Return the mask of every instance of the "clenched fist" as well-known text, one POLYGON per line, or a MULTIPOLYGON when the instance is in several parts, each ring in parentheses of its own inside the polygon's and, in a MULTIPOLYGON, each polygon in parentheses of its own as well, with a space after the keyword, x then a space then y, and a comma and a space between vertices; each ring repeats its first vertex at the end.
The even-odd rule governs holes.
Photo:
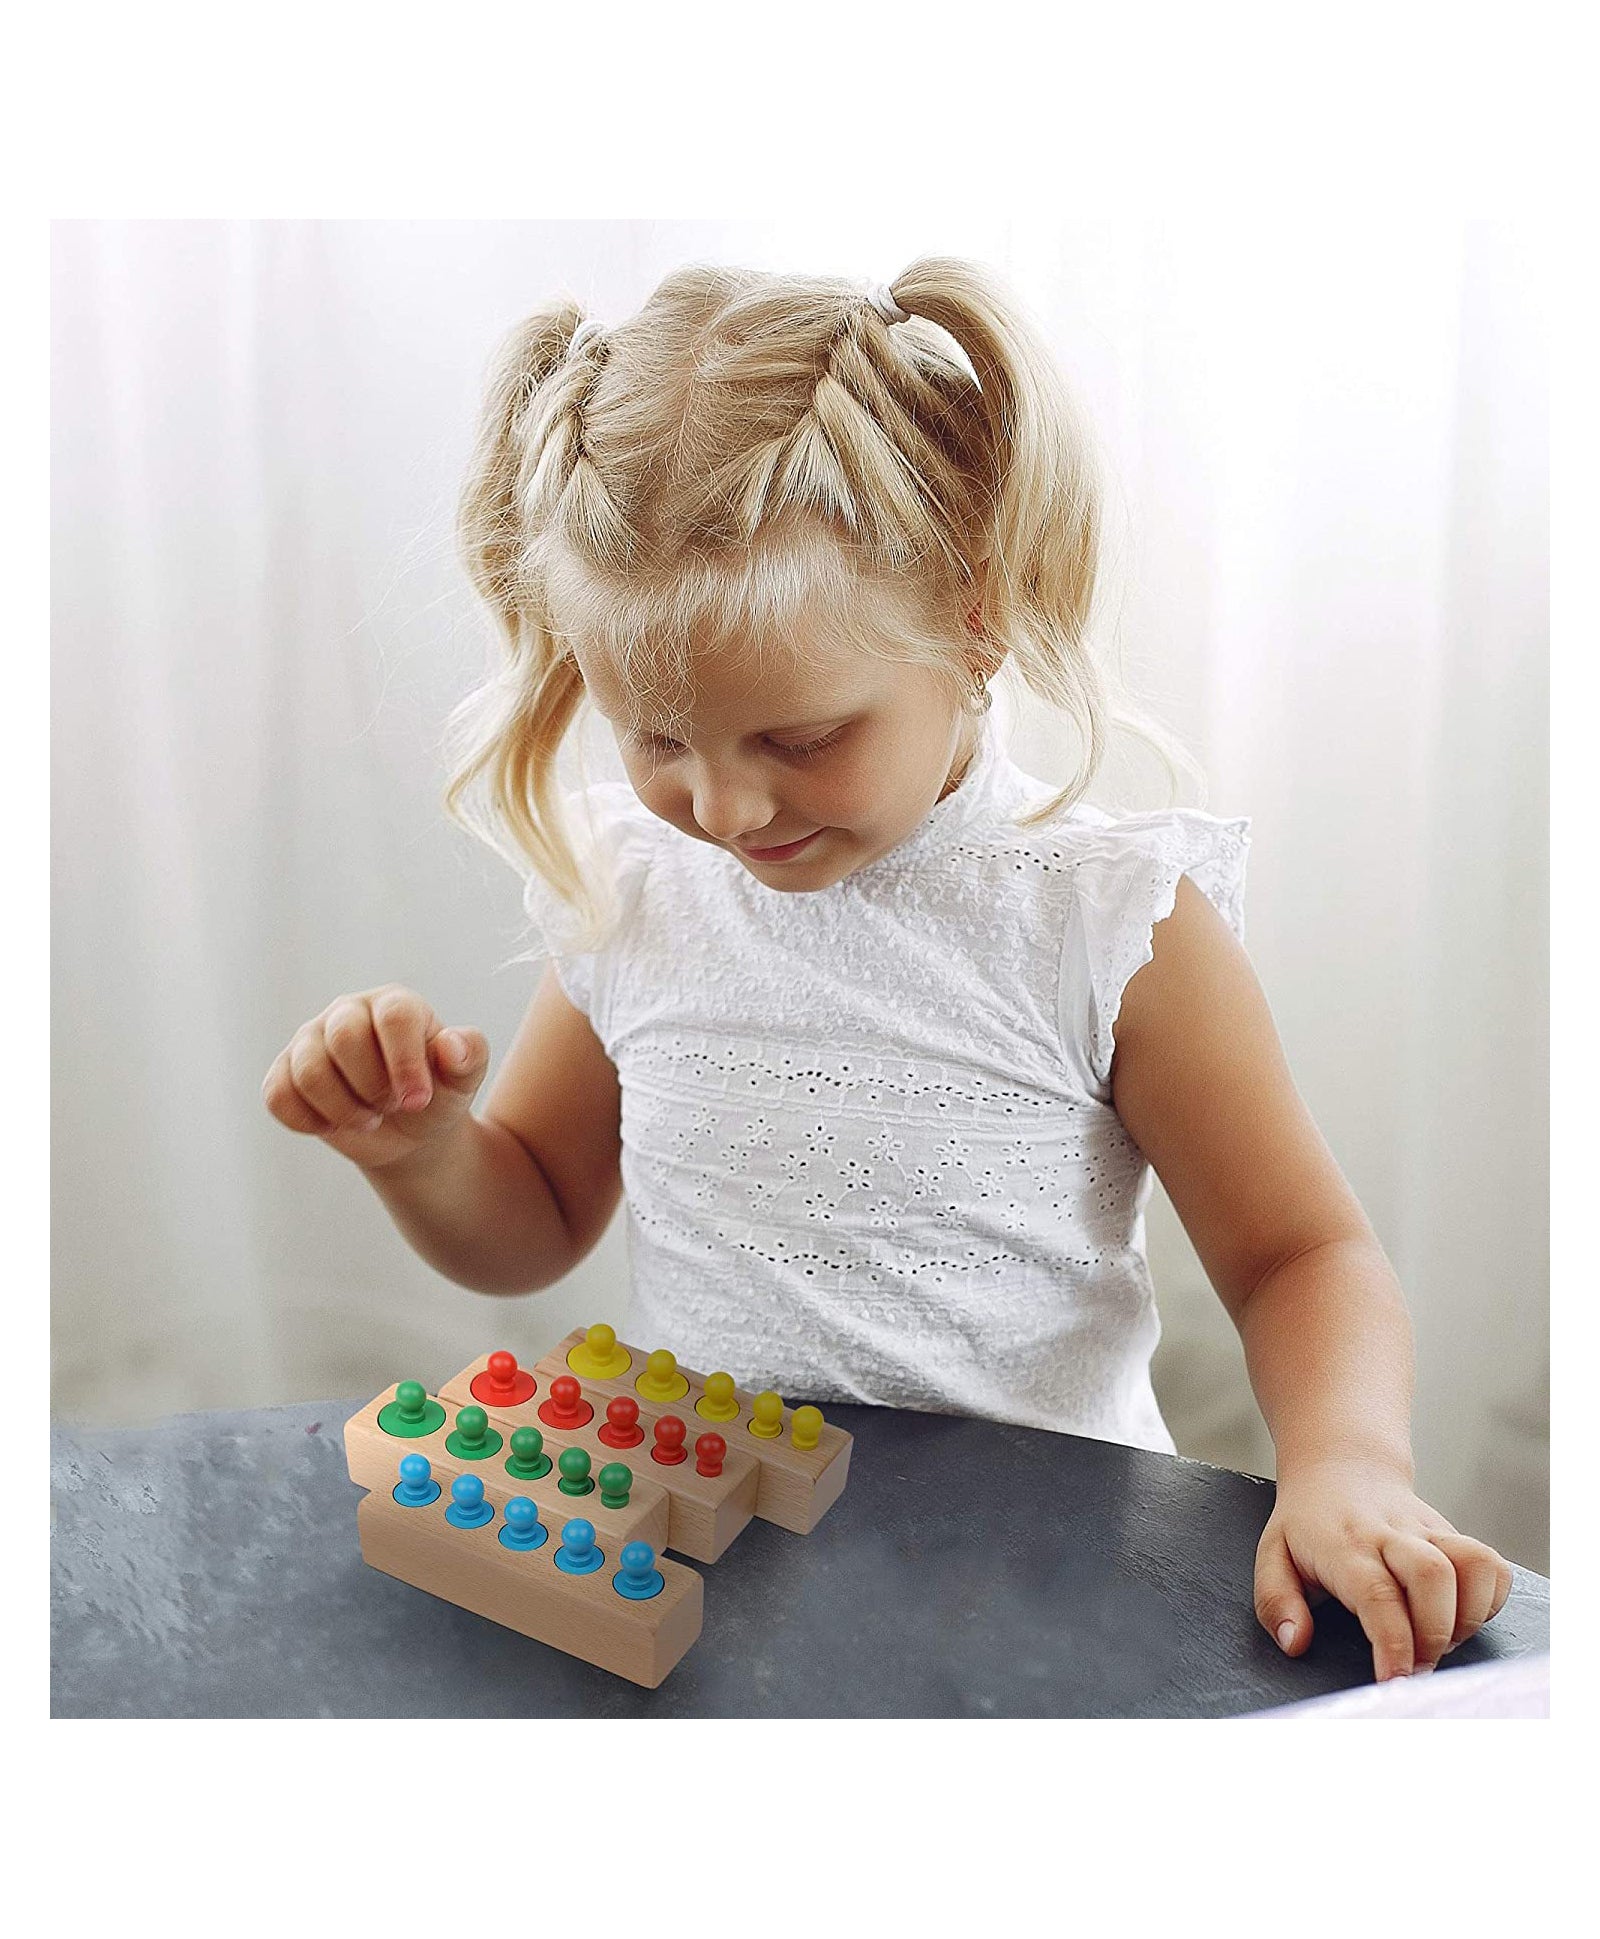
POLYGON ((379 1170, 424 1151, 458 1128, 487 1072, 488 1040, 476 1028, 444 1027, 426 1000, 409 989, 389 984, 367 992, 337 997, 323 1012, 300 1027, 271 1066, 263 1085, 263 1098, 272 1115, 291 1130, 319 1137, 364 1170, 379 1170))

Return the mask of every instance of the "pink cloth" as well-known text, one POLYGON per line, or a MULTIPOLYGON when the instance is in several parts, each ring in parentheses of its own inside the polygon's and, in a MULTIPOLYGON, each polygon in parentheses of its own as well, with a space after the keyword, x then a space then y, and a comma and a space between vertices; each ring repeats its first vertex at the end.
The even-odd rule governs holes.
POLYGON ((1251 1714, 1246 1720, 1339 1720, 1396 1718, 1549 1718, 1549 1655, 1542 1653, 1455 1669, 1443 1668, 1421 1678, 1398 1678, 1251 1714))

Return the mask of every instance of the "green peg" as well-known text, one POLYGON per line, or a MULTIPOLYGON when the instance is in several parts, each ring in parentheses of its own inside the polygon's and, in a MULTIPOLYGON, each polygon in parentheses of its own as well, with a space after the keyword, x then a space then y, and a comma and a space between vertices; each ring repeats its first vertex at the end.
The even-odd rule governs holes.
POLYGON ((594 1489, 594 1483, 590 1477, 591 1460, 589 1455, 582 1447, 569 1447, 560 1454, 557 1464, 560 1472, 559 1491, 569 1495, 586 1495, 594 1489))
POLYGON ((489 1427, 487 1413, 481 1407, 467 1406, 458 1411, 455 1430, 446 1439, 446 1451, 459 1458, 472 1461, 487 1459, 499 1451, 503 1443, 502 1435, 489 1427))
POLYGON ((379 1411, 378 1424, 383 1432, 399 1438, 417 1438, 434 1433, 443 1425, 446 1417, 444 1407, 436 1401, 430 1400, 422 1383, 410 1379, 399 1384, 395 1398, 379 1411))
POLYGON ((510 1438, 510 1453, 504 1464, 507 1473, 520 1480, 537 1479, 550 1473, 552 1464, 549 1456, 543 1452, 543 1436, 539 1428, 531 1426, 523 1426, 514 1430, 510 1438))
POLYGON ((613 1462, 602 1468, 598 1477, 602 1506, 609 1508, 625 1508, 628 1504, 633 1472, 625 1463, 613 1462))

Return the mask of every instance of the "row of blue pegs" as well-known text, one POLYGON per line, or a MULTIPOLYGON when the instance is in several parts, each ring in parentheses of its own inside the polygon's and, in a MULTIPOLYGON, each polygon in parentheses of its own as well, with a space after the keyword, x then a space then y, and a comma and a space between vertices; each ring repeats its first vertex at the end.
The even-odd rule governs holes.
MULTIPOLYGON (((655 1566, 655 1552, 648 1543, 638 1541, 623 1545, 613 1586, 618 1594, 630 1600, 647 1600, 663 1592, 664 1577, 655 1566)), ((606 1558, 597 1545, 595 1528, 589 1520, 575 1517, 562 1526, 559 1547, 553 1558, 556 1567, 567 1574, 582 1575, 600 1570, 606 1558)), ((550 1532, 539 1521, 537 1503, 524 1495, 507 1501, 498 1540, 508 1550, 531 1551, 542 1547, 550 1532)), ((476 1475, 462 1474, 451 1483, 451 1505, 445 1509, 445 1519, 455 1527, 469 1530, 491 1523, 496 1510, 485 1498, 484 1482, 476 1475)), ((394 1500, 404 1507, 427 1507, 440 1498, 441 1486, 432 1477, 430 1461, 420 1454, 409 1454, 399 1461, 399 1484, 393 1491, 394 1500)))

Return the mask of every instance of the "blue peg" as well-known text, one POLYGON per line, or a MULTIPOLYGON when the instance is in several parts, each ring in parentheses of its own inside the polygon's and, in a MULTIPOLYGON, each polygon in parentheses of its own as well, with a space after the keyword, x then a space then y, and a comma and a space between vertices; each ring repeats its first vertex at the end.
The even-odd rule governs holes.
POLYGON ((621 1549, 619 1571, 612 1581, 617 1594, 631 1600, 648 1600, 661 1593, 665 1587, 663 1574, 655 1567, 655 1552, 647 1542, 635 1541, 627 1544, 621 1549))
POLYGON ((454 1480, 451 1487, 452 1505, 445 1510, 446 1521, 459 1528, 470 1529, 486 1525, 494 1516, 493 1506, 484 1499, 484 1485, 477 1475, 463 1474, 454 1480))
POLYGON ((594 1572, 603 1566, 604 1555, 595 1544, 595 1530, 592 1523, 584 1519, 576 1518, 565 1523, 561 1532, 561 1546, 554 1559, 557 1567, 567 1573, 580 1575, 594 1572))
POLYGON ((505 1504, 503 1515, 504 1524, 499 1533, 499 1542, 509 1549, 524 1551, 536 1550, 544 1544, 548 1537, 548 1530, 540 1523, 536 1504, 528 1497, 514 1497, 505 1504))
POLYGON ((415 1507, 429 1505, 440 1497, 441 1484, 431 1479, 431 1465, 427 1458, 419 1454, 409 1454, 399 1461, 399 1484, 393 1491, 393 1499, 402 1505, 415 1507))

